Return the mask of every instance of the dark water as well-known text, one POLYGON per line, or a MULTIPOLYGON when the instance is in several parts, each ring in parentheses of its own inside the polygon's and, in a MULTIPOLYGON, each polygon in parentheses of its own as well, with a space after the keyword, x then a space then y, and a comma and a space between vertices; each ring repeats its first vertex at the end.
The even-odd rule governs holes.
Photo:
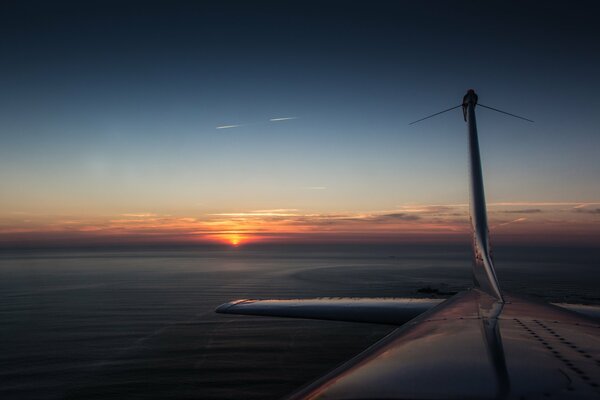
MULTIPOLYGON (((447 292, 461 290, 470 286, 470 257, 468 249, 456 247, 403 247, 399 248, 292 249, 282 250, 266 249, 126 251, 6 252, 0 254, 0 399, 145 399, 150 398, 229 399, 266 399, 279 398, 330 370, 391 331, 392 326, 218 315, 212 310, 221 303, 238 298, 291 298, 325 296, 419 296, 416 290, 429 286, 447 292)), ((503 289, 529 294, 550 300, 600 304, 600 250, 576 248, 497 248, 496 264, 503 289)))

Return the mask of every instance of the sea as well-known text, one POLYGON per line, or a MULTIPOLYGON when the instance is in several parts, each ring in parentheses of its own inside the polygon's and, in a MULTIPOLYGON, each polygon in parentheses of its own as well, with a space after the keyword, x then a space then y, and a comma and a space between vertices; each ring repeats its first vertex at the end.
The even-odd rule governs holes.
MULTIPOLYGON (((0 399, 280 399, 336 367, 394 330, 393 326, 384 325, 214 314, 214 309, 222 303, 243 298, 378 297, 446 297, 471 286, 471 257, 469 247, 432 245, 364 246, 301 246, 214 248, 25 249, 0 251, 0 399)), ((600 304, 600 247, 547 247, 501 246, 495 248, 495 262, 502 289, 556 302, 600 304)))

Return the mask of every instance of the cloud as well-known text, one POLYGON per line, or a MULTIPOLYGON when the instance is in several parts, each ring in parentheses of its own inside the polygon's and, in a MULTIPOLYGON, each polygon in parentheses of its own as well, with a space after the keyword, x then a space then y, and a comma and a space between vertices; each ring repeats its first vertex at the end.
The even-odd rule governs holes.
POLYGON ((236 217, 274 217, 272 216, 281 217, 296 216, 295 209, 276 209, 274 210, 259 210, 247 212, 218 213, 209 215, 215 216, 236 217))
POLYGON ((567 206, 573 206, 577 208, 585 207, 587 205, 595 205, 600 204, 599 202, 581 203, 583 202, 497 202, 495 203, 488 203, 488 206, 517 206, 532 207, 567 206))
POLYGON ((239 124, 236 124, 232 125, 225 125, 217 126, 216 129, 227 129, 240 127, 243 125, 239 124))
POLYGON ((600 214, 600 208, 591 209, 587 209, 582 207, 575 207, 573 211, 578 213, 595 214, 600 214))
MULTIPOLYGON (((153 241, 157 243, 184 242, 231 242, 231 237, 240 237, 242 242, 289 240, 336 240, 342 238, 359 241, 396 240, 414 240, 427 237, 448 240, 467 237, 469 224, 467 210, 462 204, 452 205, 406 205, 388 209, 362 211, 318 212, 292 208, 283 208, 287 204, 281 204, 282 208, 224 210, 219 214, 187 215, 155 214, 142 210, 111 216, 79 216, 67 215, 25 217, 8 213, 6 217, 0 219, 0 247, 13 243, 53 242, 87 241, 91 243, 137 243, 153 241)), ((593 215, 600 215, 600 206, 579 202, 570 207, 559 207, 565 220, 553 219, 552 210, 542 207, 513 207, 496 209, 494 216, 499 219, 492 228, 505 237, 516 233, 522 235, 529 234, 545 238, 547 234, 571 232, 578 237, 585 233, 585 238, 599 238, 600 230, 593 215), (582 204, 588 206, 574 208, 582 204)), ((326 187, 303 187, 303 189, 322 190, 326 187)))
POLYGON ((464 211, 461 209, 463 205, 403 205, 398 207, 398 212, 403 213, 416 213, 424 215, 435 216, 460 216, 464 215, 464 211), (462 213, 457 211, 463 211, 462 213))
POLYGON ((271 122, 275 122, 291 120, 297 119, 297 117, 280 117, 276 118, 272 118, 268 120, 271 122))
POLYGON ((265 226, 275 224, 281 226, 287 225, 296 227, 301 226, 307 228, 319 226, 332 226, 336 225, 340 227, 358 224, 362 226, 371 226, 401 224, 421 220, 421 216, 413 213, 395 212, 387 212, 383 211, 366 213, 346 213, 324 214, 305 214, 300 212, 296 209, 273 209, 271 210, 257 210, 249 212, 233 212, 209 214, 211 223, 234 221, 238 223, 251 224, 257 224, 265 226))
POLYGON ((142 218, 155 217, 159 215, 152 213, 125 213, 120 215, 126 217, 142 218))
POLYGON ((384 214, 370 213, 364 214, 318 214, 298 215, 289 221, 295 224, 312 225, 332 225, 355 224, 368 224, 395 223, 409 221, 416 221, 421 219, 420 215, 405 213, 388 213, 384 214))
POLYGON ((281 209, 274 209, 260 210, 256 210, 250 211, 253 213, 281 213, 296 212, 300 210, 296 209, 287 209, 283 208, 281 209))
POLYGON ((501 213, 514 214, 526 214, 541 213, 542 211, 541 209, 537 208, 533 208, 531 209, 511 210, 500 211, 501 213))
POLYGON ((391 213, 389 214, 385 214, 376 216, 374 219, 383 221, 387 220, 398 221, 415 221, 421 219, 420 215, 405 213, 391 213))

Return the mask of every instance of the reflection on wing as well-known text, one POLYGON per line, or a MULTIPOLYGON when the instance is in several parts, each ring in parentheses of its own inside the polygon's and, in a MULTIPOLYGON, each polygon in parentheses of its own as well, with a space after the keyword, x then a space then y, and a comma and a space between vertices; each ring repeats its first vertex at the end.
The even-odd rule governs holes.
POLYGON ((600 397, 598 366, 600 339, 597 333, 600 325, 593 320, 547 304, 534 302, 506 293, 504 304, 477 289, 460 294, 394 331, 384 339, 316 382, 291 397, 295 400, 306 399, 414 399, 591 398, 600 397))
POLYGON ((580 314, 600 320, 600 306, 590 305, 577 304, 559 303, 552 303, 552 304, 580 314))
POLYGON ((285 317, 373 323, 402 325, 442 302, 442 299, 379 298, 360 299, 356 298, 319 298, 317 299, 270 300, 240 300, 224 304, 217 308, 216 312, 220 313, 285 317))

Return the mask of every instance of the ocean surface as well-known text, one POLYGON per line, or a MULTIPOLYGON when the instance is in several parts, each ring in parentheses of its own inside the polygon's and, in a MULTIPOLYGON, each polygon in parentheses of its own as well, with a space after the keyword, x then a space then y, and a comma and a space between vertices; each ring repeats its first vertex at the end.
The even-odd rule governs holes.
MULTIPOLYGON (((392 326, 214 314, 213 310, 222 303, 239 298, 297 298, 330 296, 427 297, 422 291, 450 293, 470 287, 470 253, 467 247, 428 246, 254 249, 243 247, 229 249, 83 250, 61 251, 2 251, 0 255, 0 399, 278 399, 337 366, 393 330, 392 326)), ((551 248, 499 247, 494 250, 501 288, 554 301, 600 304, 600 248, 551 248)))

